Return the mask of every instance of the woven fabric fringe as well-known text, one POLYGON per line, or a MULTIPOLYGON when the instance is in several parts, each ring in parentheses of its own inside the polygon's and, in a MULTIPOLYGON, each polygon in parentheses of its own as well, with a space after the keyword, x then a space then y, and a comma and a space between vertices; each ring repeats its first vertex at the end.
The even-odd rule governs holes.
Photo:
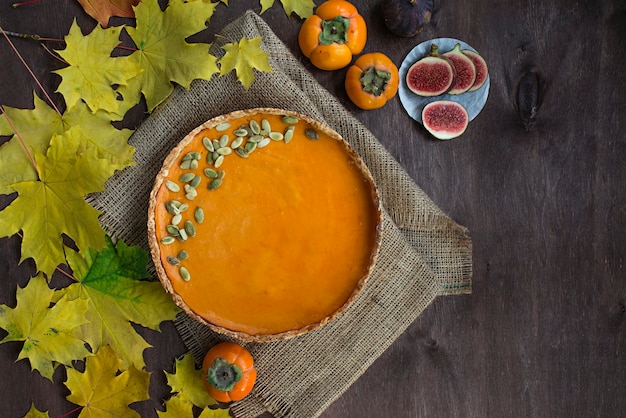
MULTIPOLYGON (((472 250, 468 231, 445 215, 413 181, 373 135, 312 77, 258 15, 249 11, 224 29, 222 38, 216 40, 211 52, 219 55, 221 40, 262 37, 262 47, 269 55, 273 73, 257 73, 252 86, 247 92, 232 74, 193 82, 189 91, 179 87, 139 128, 129 140, 136 149, 136 166, 128 168, 110 179, 105 192, 90 197, 90 204, 102 211, 101 222, 113 237, 147 249, 146 223, 149 194, 155 177, 169 151, 190 131, 210 118, 236 110, 259 107, 277 107, 306 114, 332 127, 348 141, 368 165, 379 189, 385 210, 383 240, 377 264, 369 281, 352 306, 335 320, 318 330, 290 340, 274 343, 248 344, 258 366, 258 381, 252 395, 232 407, 237 417, 254 417, 267 411, 278 417, 317 417, 352 384, 371 365, 438 295, 467 293, 471 292, 472 250)), ((210 345, 225 339, 181 313, 174 324, 198 363, 210 345)))

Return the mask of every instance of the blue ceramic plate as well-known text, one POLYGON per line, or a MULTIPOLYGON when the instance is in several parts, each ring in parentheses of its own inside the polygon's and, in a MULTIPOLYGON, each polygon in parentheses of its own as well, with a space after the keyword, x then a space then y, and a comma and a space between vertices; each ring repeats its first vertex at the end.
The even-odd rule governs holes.
POLYGON ((444 53, 454 48, 458 42, 461 46, 461 50, 466 49, 477 51, 465 42, 451 38, 437 38, 420 43, 409 52, 403 61, 399 69, 400 84, 399 89, 399 97, 402 104, 409 116, 422 124, 422 111, 425 105, 431 102, 441 100, 449 100, 457 102, 464 106, 468 113, 469 121, 473 120, 480 112, 486 103, 489 91, 490 83, 490 79, 489 74, 484 85, 479 89, 473 92, 468 92, 458 95, 453 95, 445 94, 433 97, 425 97, 417 95, 408 88, 406 81, 406 76, 409 68, 418 60, 430 54, 432 43, 437 44, 440 53, 444 53))

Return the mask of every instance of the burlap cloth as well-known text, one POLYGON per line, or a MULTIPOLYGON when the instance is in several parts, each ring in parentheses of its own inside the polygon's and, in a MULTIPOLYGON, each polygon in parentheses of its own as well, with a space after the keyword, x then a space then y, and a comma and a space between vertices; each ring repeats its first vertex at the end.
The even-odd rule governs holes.
MULTIPOLYGON (((269 53, 273 73, 256 73, 252 87, 247 92, 232 75, 194 82, 189 91, 179 88, 139 127, 129 141, 136 147, 136 166, 125 169, 109 180, 106 192, 93 196, 89 202, 103 212, 101 222, 113 237, 147 249, 146 225, 149 194, 154 179, 166 155, 189 131, 212 117, 235 110, 258 107, 278 107, 304 113, 334 128, 356 149, 370 169, 379 189, 385 210, 383 239, 378 262, 368 283, 353 305, 336 320, 316 331, 294 339, 274 343, 248 344, 258 366, 258 380, 252 395, 231 407, 237 417, 253 417, 268 411, 278 417, 317 417, 354 382, 371 364, 418 316, 436 296, 470 292, 472 267, 471 242, 466 229, 452 221, 424 194, 374 136, 308 73, 262 19, 253 12, 247 12, 224 29, 212 48, 212 53, 220 54, 220 41, 263 36, 262 48, 269 53)), ((210 345, 223 338, 181 314, 176 321, 176 328, 199 364, 210 345)))

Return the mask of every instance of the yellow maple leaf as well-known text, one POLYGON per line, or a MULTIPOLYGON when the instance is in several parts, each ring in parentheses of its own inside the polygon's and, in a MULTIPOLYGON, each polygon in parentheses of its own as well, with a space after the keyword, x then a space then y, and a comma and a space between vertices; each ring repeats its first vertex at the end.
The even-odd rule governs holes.
MULTIPOLYGON (((72 238, 80 248, 88 248, 101 249, 105 243, 105 233, 98 221, 99 212, 84 201, 86 194, 103 190, 105 181, 113 174, 114 169, 108 161, 97 157, 98 149, 83 143, 79 128, 73 128, 60 135, 53 135, 46 156, 35 151, 34 162, 37 178, 28 175, 23 179, 16 178, 14 183, 6 186, 18 193, 17 198, 7 207, 0 212, 0 237, 13 235, 22 230, 22 261, 28 258, 33 258, 37 265, 38 270, 50 277, 58 265, 66 263, 62 235, 65 234, 72 238)), ((4 164, 4 159, 9 155, 3 152, 0 156, 0 164, 4 164)))
POLYGON ((87 302, 82 300, 69 301, 64 297, 51 306, 54 290, 50 289, 44 277, 40 275, 32 278, 24 288, 18 288, 16 295, 17 303, 16 308, 11 308, 5 305, 0 305, 0 327, 6 330, 9 334, 0 342, 17 341, 23 341, 24 343, 17 360, 28 358, 33 369, 38 370, 43 377, 52 380, 55 367, 59 364, 70 365, 75 360, 82 360, 89 354, 77 332, 81 326, 88 321, 84 318, 88 308, 87 302))
POLYGON ((68 401, 83 407, 79 417, 139 417, 138 413, 127 406, 132 403, 149 399, 148 389, 150 373, 139 370, 132 366, 126 370, 120 370, 121 361, 109 346, 103 346, 94 356, 88 357, 85 363, 85 369, 83 373, 71 368, 67 368, 67 380, 65 384, 71 393, 67 397, 68 401))
POLYGON ((143 70, 142 74, 131 81, 129 86, 121 86, 119 90, 127 97, 140 92, 144 94, 149 112, 170 95, 174 87, 172 82, 187 88, 194 79, 210 79, 218 70, 215 57, 209 54, 207 44, 187 43, 186 38, 205 29, 207 23, 214 11, 217 3, 195 2, 186 2, 182 0, 170 0, 165 11, 161 11, 158 0, 143 0, 134 8, 137 19, 137 27, 126 27, 127 31, 138 49, 127 57, 139 68, 143 70))
MULTIPOLYGON (((301 18, 306 18, 313 14, 313 10, 315 6, 314 2, 311 0, 280 0, 286 13, 289 17, 293 12, 301 18)), ((273 6, 276 0, 259 0, 262 7, 261 12, 262 13, 273 6)))
POLYGON ((119 37, 122 27, 112 27, 107 29, 97 26, 87 35, 83 35, 75 20, 65 38, 66 48, 56 52, 70 65, 55 72, 63 78, 57 90, 63 95, 68 107, 73 107, 80 99, 84 100, 92 111, 102 110, 119 115, 123 115, 138 102, 130 100, 119 100, 120 93, 114 89, 113 85, 125 85, 142 71, 127 56, 111 57, 111 53, 120 44, 119 37))
POLYGON ((23 418, 49 418, 49 415, 47 411, 40 411, 36 408, 34 404, 32 404, 30 409, 23 418))
POLYGON ((222 47, 226 52, 224 56, 220 59, 220 74, 224 75, 234 70, 238 79, 247 90, 254 80, 254 69, 259 71, 272 72, 267 53, 260 48, 262 38, 258 37, 250 39, 243 38, 237 43, 228 43, 222 47))

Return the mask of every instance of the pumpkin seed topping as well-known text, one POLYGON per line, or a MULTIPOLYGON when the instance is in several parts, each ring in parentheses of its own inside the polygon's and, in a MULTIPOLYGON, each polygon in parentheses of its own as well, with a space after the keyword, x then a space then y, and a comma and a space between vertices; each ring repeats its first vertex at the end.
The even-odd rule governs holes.
POLYGON ((318 132, 311 128, 307 128, 305 131, 305 133, 306 137, 312 140, 317 140, 319 139, 318 132))
POLYGON ((176 258, 177 258, 182 261, 183 260, 185 260, 189 258, 189 255, 187 251, 183 250, 181 250, 178 254, 176 258))
POLYGON ((178 265, 180 264, 180 260, 177 258, 173 256, 168 256, 167 259, 168 263, 172 265, 178 265))
POLYGON ((180 187, 177 183, 173 182, 175 181, 167 180, 165 184, 168 189, 170 191, 175 193, 180 191, 180 187))
POLYGON ((179 206, 174 203, 174 201, 169 201, 165 203, 165 207, 167 212, 173 215, 176 215, 180 213, 179 206))
POLYGON ((205 168, 204 171, 205 176, 209 178, 217 178, 217 171, 213 169, 209 168, 205 168))
POLYGON ((161 238, 160 242, 165 245, 167 245, 171 244, 175 242, 175 238, 174 238, 171 236, 166 236, 162 238, 161 238))
POLYGON ((299 119, 295 117, 290 115, 285 115, 287 116, 283 116, 281 120, 282 120, 283 123, 292 125, 298 123, 299 119))
POLYGON ((192 180, 195 176, 193 173, 189 172, 182 174, 179 179, 180 182, 185 183, 186 183, 192 180))
POLYGON ((224 146, 224 147, 217 149, 216 152, 222 156, 229 155, 232 153, 232 149, 230 147, 224 146))
POLYGON ((197 207, 194 212, 194 218, 196 221, 196 222, 200 224, 204 222, 205 216, 203 209, 201 207, 197 207))
POLYGON ((285 144, 287 144, 292 140, 294 133, 294 131, 293 126, 290 126, 286 131, 284 135, 284 140, 285 144))
POLYGON ((188 235, 185 229, 179 229, 179 234, 178 238, 182 241, 186 241, 188 239, 188 235))
POLYGON ((222 179, 220 178, 216 178, 209 183, 208 188, 210 190, 214 190, 218 188, 222 183, 222 179))
POLYGON ((261 131, 261 128, 259 124, 256 120, 251 120, 249 124, 250 126, 250 128, 255 135, 259 135, 261 131))
POLYGON ((201 181, 201 177, 197 175, 195 175, 191 181, 189 183, 190 186, 194 188, 198 187, 200 185, 201 181))
POLYGON ((279 141, 283 140, 284 136, 282 133, 278 132, 270 132, 269 135, 270 140, 279 141))
POLYGON ((226 146, 228 143, 229 139, 228 135, 224 134, 225 135, 222 135, 219 141, 220 148, 226 147, 226 146))
POLYGON ((237 148, 235 151, 235 153, 241 157, 246 158, 250 157, 249 156, 249 152, 244 148, 237 148))
POLYGON ((249 153, 253 152, 257 147, 257 143, 248 141, 244 147, 245 151, 246 151, 249 153))
POLYGON ((189 168, 192 170, 194 170, 198 168, 198 161, 196 160, 191 160, 190 163, 189 168))
POLYGON ((180 229, 175 225, 173 225, 169 224, 171 225, 167 225, 166 229, 168 233, 172 236, 176 237, 180 236, 180 229))
POLYGON ((245 137, 238 136, 231 142, 231 146, 230 146, 233 150, 241 146, 243 142, 244 138, 245 137))
POLYGON ((229 122, 223 122, 215 126, 215 130, 219 132, 221 132, 225 131, 231 127, 229 126, 231 126, 229 122))
POLYGON ((184 228, 186 232, 189 237, 192 237, 196 235, 196 229, 194 224, 189 220, 186 220, 184 224, 184 228))
POLYGON ((220 155, 215 159, 214 166, 215 168, 219 168, 222 164, 224 160, 224 155, 220 155))
POLYGON ((183 160, 180 164, 180 168, 185 169, 190 169, 192 160, 183 160))
POLYGON ((266 137, 257 143, 257 147, 259 148, 263 148, 267 146, 271 141, 269 137, 266 137))
POLYGON ((214 150, 212 142, 208 137, 203 137, 202 141, 204 146, 208 151, 213 152, 214 150))
POLYGON ((182 214, 176 214, 178 215, 174 215, 171 221, 171 224, 175 226, 177 226, 182 220, 182 214))
POLYGON ((179 269, 179 273, 184 281, 189 281, 191 277, 189 272, 185 267, 181 266, 179 269))
POLYGON ((180 203, 178 208, 180 213, 182 213, 188 209, 189 207, 190 206, 186 203, 182 203, 181 205, 180 203))
POLYGON ((271 128, 270 124, 268 120, 264 118, 264 119, 261 120, 261 134, 266 135, 270 132, 271 132, 271 128))

